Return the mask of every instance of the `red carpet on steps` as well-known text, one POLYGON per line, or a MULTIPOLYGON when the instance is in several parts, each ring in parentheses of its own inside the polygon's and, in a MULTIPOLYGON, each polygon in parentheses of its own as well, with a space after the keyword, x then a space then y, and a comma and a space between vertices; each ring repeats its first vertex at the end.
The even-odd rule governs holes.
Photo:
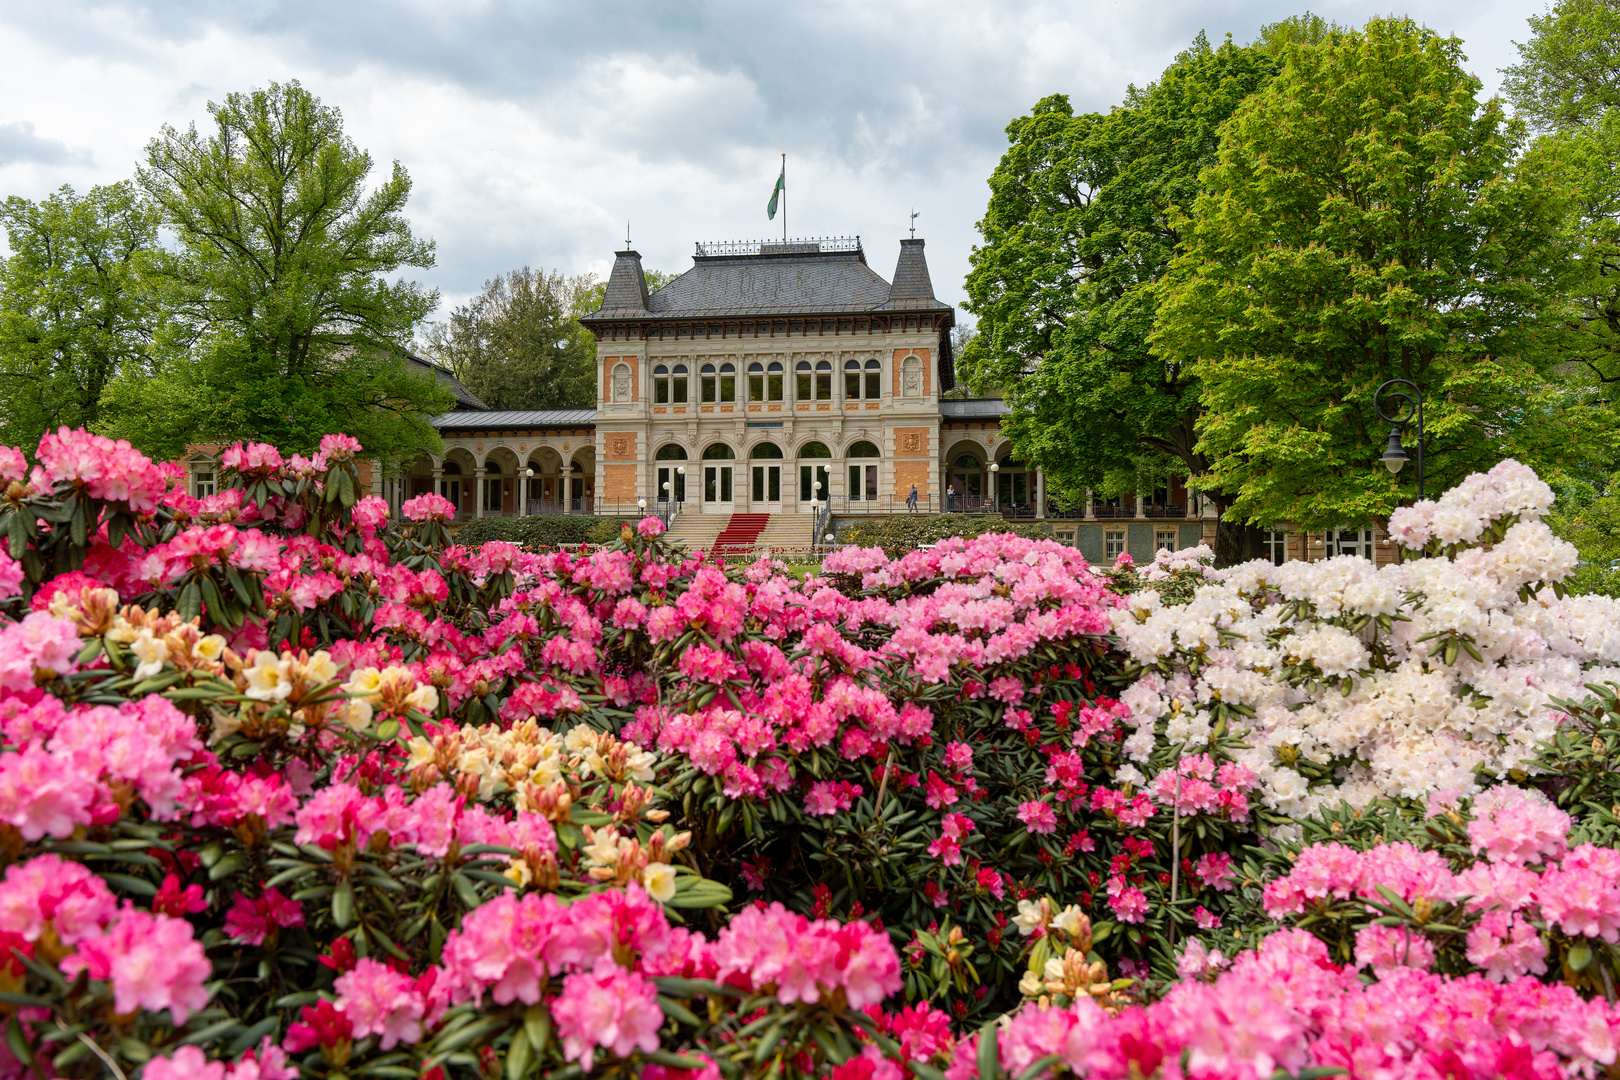
POLYGON ((769 520, 770 514, 758 514, 738 513, 731 516, 725 528, 715 540, 714 554, 728 554, 750 550, 766 527, 769 520))

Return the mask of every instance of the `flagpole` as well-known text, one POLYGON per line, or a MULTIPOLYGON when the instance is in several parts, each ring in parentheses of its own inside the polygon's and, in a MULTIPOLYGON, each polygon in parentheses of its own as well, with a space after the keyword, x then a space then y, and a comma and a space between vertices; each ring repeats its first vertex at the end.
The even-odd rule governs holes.
POLYGON ((782 201, 784 237, 784 243, 787 239, 786 191, 785 186, 785 152, 783 152, 781 173, 782 179, 782 201))

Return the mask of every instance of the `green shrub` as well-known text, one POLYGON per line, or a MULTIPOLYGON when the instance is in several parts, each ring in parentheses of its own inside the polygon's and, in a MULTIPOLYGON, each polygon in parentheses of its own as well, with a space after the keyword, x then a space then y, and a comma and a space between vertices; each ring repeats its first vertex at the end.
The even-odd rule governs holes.
POLYGON ((516 518, 492 517, 472 520, 459 527, 455 534, 455 543, 470 546, 496 540, 510 542, 530 550, 541 550, 583 544, 606 544, 618 540, 623 518, 602 518, 586 515, 536 515, 516 518))
POLYGON ((869 547, 880 547, 891 553, 908 551, 952 537, 970 538, 989 533, 1009 533, 1028 538, 1050 538, 1051 530, 1045 523, 1013 524, 996 515, 944 514, 910 514, 894 517, 855 522, 837 529, 840 543, 869 547))

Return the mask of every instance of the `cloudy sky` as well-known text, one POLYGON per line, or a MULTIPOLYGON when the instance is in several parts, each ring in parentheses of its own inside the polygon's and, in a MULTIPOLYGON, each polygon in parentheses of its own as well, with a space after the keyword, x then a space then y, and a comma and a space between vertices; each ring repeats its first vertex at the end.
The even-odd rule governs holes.
MULTIPOLYGON (((458 0, 385 3, 378 0, 150 0, 144 3, 0 0, 0 195, 41 196, 65 182, 82 188, 130 176, 145 144, 165 125, 207 124, 207 104, 228 92, 295 78, 344 113, 348 133, 380 163, 398 158, 416 182, 410 210, 416 229, 438 243, 438 265, 421 276, 454 304, 494 273, 524 265, 604 273, 629 227, 648 267, 684 271, 695 241, 780 235, 763 211, 784 150, 788 155, 788 227, 793 236, 860 234, 872 265, 887 278, 914 208, 940 298, 957 303, 989 176, 1005 144, 1003 126, 1047 93, 1067 92, 1079 109, 1107 109, 1129 84, 1150 81, 1199 32, 1249 41, 1262 25, 1303 10, 1278 0, 1157 0, 1151 3, 932 0, 801 0, 793 3, 458 0)), ((1404 13, 1464 40, 1474 72, 1493 90, 1544 0, 1409 0, 1404 13)), ((1311 9, 1342 24, 1391 11, 1386 0, 1330 0, 1311 9)))

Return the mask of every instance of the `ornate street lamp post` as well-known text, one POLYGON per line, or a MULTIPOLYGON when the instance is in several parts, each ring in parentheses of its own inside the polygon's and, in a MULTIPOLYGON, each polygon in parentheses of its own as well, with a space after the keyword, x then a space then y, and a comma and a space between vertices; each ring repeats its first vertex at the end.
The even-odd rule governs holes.
POLYGON ((1399 473, 1410 458, 1402 444, 1401 437, 1404 426, 1410 422, 1415 423, 1416 437, 1417 498, 1424 498, 1424 460, 1425 438, 1422 393, 1414 382, 1404 379, 1392 379, 1380 386, 1374 396, 1374 405, 1380 417, 1392 424, 1386 448, 1380 459, 1392 475, 1399 473))

